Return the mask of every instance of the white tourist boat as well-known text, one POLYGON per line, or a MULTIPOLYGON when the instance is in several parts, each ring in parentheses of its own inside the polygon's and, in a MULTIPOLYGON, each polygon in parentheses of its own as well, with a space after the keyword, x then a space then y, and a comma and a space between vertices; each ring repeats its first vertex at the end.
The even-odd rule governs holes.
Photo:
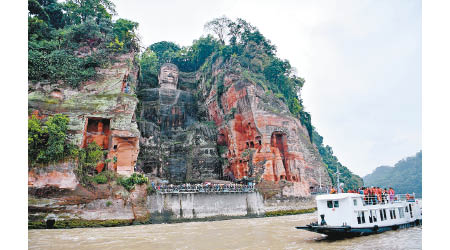
POLYGON ((422 201, 411 196, 405 195, 396 195, 393 201, 387 201, 383 203, 374 204, 364 201, 364 195, 353 193, 340 193, 338 194, 328 194, 316 196, 317 205, 318 221, 309 225, 296 227, 296 228, 328 235, 330 237, 340 237, 366 235, 418 225, 422 224, 422 201))

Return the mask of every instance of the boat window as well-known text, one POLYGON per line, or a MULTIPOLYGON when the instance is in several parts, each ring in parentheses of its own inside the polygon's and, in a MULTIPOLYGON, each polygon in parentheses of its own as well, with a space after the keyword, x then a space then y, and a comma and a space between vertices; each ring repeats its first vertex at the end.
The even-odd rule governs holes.
POLYGON ((334 207, 337 208, 339 207, 339 201, 334 201, 334 207))
POLYGON ((373 223, 372 216, 372 210, 370 210, 369 215, 369 223, 373 223))
POLYGON ((413 216, 411 204, 409 204, 409 210, 411 218, 413 218, 413 216))
POLYGON ((358 224, 364 224, 365 222, 365 220, 364 211, 358 211, 357 218, 358 224))
POLYGON ((373 212, 373 221, 376 222, 377 222, 377 217, 376 210, 372 210, 373 212))
POLYGON ((384 219, 383 214, 381 209, 379 210, 380 214, 380 220, 383 221, 384 219))
POLYGON ((400 218, 404 218, 404 208, 402 207, 397 209, 399 210, 399 216, 400 218))
POLYGON ((332 201, 327 201, 327 206, 328 208, 332 208, 333 206, 332 201))
POLYGON ((393 215, 392 210, 389 210, 390 216, 391 221, 393 219, 393 215))
POLYGON ((353 199, 354 206, 357 206, 357 199, 353 199))
POLYGON ((410 212, 408 210, 408 206, 406 206, 405 209, 406 212, 410 212))
POLYGON ((386 209, 383 209, 384 220, 387 220, 386 211, 386 209))
POLYGON ((394 219, 396 219, 396 212, 394 208, 392 211, 394 219))

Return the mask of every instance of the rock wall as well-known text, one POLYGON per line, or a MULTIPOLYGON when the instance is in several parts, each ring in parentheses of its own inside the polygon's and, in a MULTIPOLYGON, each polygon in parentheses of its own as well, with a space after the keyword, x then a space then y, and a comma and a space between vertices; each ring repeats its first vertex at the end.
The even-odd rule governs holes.
POLYGON ((168 194, 160 194, 152 195, 148 201, 148 206, 151 212, 152 216, 162 215, 166 214, 169 218, 169 220, 213 217, 218 216, 239 216, 264 215, 264 206, 262 196, 256 192, 252 193, 216 193, 212 194, 196 193, 168 194))
POLYGON ((53 187, 63 189, 69 189, 74 190, 79 183, 75 174, 73 170, 77 167, 75 162, 66 162, 58 164, 52 164, 48 166, 44 167, 40 167, 31 169, 28 174, 28 188, 42 188, 53 187))
POLYGON ((114 181, 104 184, 96 184, 85 186, 79 184, 73 171, 75 165, 71 163, 61 163, 29 171, 28 198, 28 216, 30 228, 46 228, 45 222, 50 217, 57 221, 58 228, 87 226, 114 225, 127 225, 134 222, 155 223, 201 219, 215 219, 245 216, 263 216, 266 211, 294 210, 315 207, 314 197, 304 198, 297 198, 273 195, 272 197, 266 197, 268 192, 238 193, 191 193, 163 194, 159 193, 148 195, 147 190, 147 185, 136 185, 134 190, 129 192, 114 181))
MULTIPOLYGON (((229 165, 224 167, 223 175, 232 179, 253 179, 258 183, 262 180, 274 182, 286 181, 293 184, 279 190, 285 195, 292 196, 309 196, 311 187, 318 186, 320 181, 322 185, 332 184, 327 171, 315 146, 310 142, 310 138, 306 128, 302 125, 300 121, 292 116, 286 104, 269 92, 265 91, 263 87, 243 77, 238 70, 230 70, 223 66, 216 66, 213 70, 212 74, 216 80, 216 86, 223 84, 222 90, 218 94, 217 87, 212 87, 209 92, 204 85, 199 88, 206 96, 205 101, 208 111, 209 119, 215 122, 219 131, 217 142, 219 146, 226 148, 221 156, 227 159, 229 165)), ((202 84, 207 81, 203 77, 202 84)))
POLYGON ((317 206, 315 198, 315 196, 312 196, 308 197, 287 197, 273 198, 264 200, 264 206, 265 212, 275 211, 296 210, 316 208, 317 206))
POLYGON ((89 142, 95 142, 108 152, 107 158, 112 160, 107 166, 120 174, 129 176, 133 173, 139 151, 139 138, 140 134, 134 116, 135 109, 138 101, 134 93, 137 82, 138 66, 134 64, 134 53, 120 55, 111 67, 97 70, 98 80, 85 82, 76 90, 72 89, 61 84, 29 83, 28 103, 29 115, 33 114, 44 120, 47 116, 59 113, 67 115, 70 120, 68 127, 68 132, 73 143, 84 148, 89 142), (126 93, 123 86, 128 86, 126 93))
POLYGON ((213 125, 200 121, 197 111, 197 100, 190 92, 175 89, 155 88, 148 89, 143 86, 138 89, 138 95, 140 102, 136 114, 139 129, 141 133, 140 143, 139 166, 145 173, 175 182, 188 182, 219 178, 222 172, 220 167, 219 158, 216 148, 217 129, 213 125))

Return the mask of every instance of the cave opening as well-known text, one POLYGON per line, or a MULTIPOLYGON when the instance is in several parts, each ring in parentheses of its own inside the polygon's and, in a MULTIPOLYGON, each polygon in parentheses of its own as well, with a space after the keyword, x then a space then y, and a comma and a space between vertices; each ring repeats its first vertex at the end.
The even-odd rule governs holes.
POLYGON ((87 118, 87 122, 84 137, 83 144, 83 148, 85 147, 90 143, 94 142, 98 145, 103 149, 108 149, 109 145, 110 127, 110 119, 100 118, 87 118))
POLYGON ((281 177, 286 180, 291 181, 291 177, 289 169, 287 156, 288 152, 287 139, 287 135, 282 132, 276 131, 272 133, 271 138, 271 146, 274 147, 278 148, 279 151, 282 159, 284 169, 285 169, 286 176, 280 176, 280 180, 282 178, 281 177))
POLYGON ((261 136, 257 136, 256 135, 255 140, 258 141, 260 147, 262 145, 261 138, 261 136))

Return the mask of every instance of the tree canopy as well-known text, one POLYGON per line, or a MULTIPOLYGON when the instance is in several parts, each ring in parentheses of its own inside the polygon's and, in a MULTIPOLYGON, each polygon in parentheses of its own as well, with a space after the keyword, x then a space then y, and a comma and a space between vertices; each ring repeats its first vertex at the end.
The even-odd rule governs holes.
POLYGON ((96 77, 95 68, 108 64, 115 53, 125 53, 139 50, 136 32, 139 23, 124 19, 112 20, 112 16, 116 14, 114 4, 108 0, 68 0, 62 3, 55 0, 28 0, 28 77, 30 81, 49 81, 56 84, 60 79, 64 83, 73 87, 78 87, 81 82, 96 77))
POLYGON ((169 62, 176 64, 181 71, 186 72, 193 72, 199 70, 203 64, 207 63, 207 59, 221 57, 225 60, 235 60, 246 71, 244 75, 248 76, 249 79, 264 87, 265 90, 272 93, 282 99, 288 106, 291 113, 300 120, 307 127, 310 137, 312 137, 312 130, 310 114, 305 111, 301 99, 298 95, 305 82, 304 79, 295 75, 295 69, 291 67, 289 61, 276 57, 276 47, 255 27, 243 19, 238 18, 234 21, 225 17, 221 17, 212 20, 204 25, 205 30, 211 33, 207 36, 195 40, 191 46, 181 47, 172 42, 166 41, 158 42, 149 46, 142 56, 141 61, 141 81, 149 84, 154 83, 157 78, 157 72, 148 69, 146 65, 156 65, 160 66, 162 63, 169 62), (157 57, 148 57, 151 50, 157 57))

